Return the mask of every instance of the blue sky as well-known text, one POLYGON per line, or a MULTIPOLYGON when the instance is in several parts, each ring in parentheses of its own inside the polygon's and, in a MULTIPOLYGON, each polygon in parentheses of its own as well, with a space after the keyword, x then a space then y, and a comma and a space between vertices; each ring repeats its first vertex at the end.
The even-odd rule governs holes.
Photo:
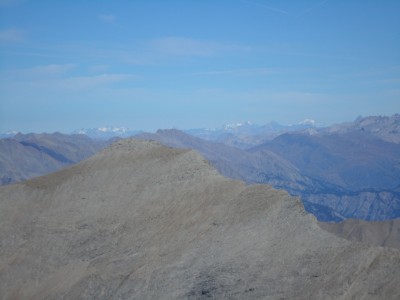
POLYGON ((222 1, 82 1, 0 0, 0 132, 15 130, 26 132, 56 131, 69 132, 75 129, 107 125, 124 126, 135 129, 218 127, 222 124, 247 120, 261 124, 274 120, 284 124, 292 124, 309 117, 328 124, 352 120, 359 115, 389 115, 400 112, 400 1, 333 1, 238 0, 222 1))

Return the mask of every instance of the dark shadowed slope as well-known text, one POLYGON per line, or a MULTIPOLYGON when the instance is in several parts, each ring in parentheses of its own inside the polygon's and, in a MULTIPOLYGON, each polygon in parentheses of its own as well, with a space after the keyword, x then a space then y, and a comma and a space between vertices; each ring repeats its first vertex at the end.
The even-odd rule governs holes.
POLYGON ((327 134, 319 135, 311 135, 299 133, 289 134, 285 134, 264 145, 254 148, 252 152, 255 152, 266 149, 274 152, 286 159, 296 166, 303 174, 330 184, 339 186, 351 191, 357 191, 366 189, 393 190, 399 189, 400 181, 400 145, 386 142, 376 138, 365 132, 360 130, 346 133, 327 134))
POLYGON ((314 218, 305 213, 300 202, 286 193, 264 185, 247 186, 243 183, 223 178, 199 155, 192 151, 168 148, 157 143, 123 140, 85 161, 56 173, 19 184, 0 188, 0 295, 4 299, 281 299, 399 299, 400 254, 398 250, 364 246, 341 239, 319 228, 314 218))
POLYGON ((275 153, 288 161, 296 167, 302 175, 311 179, 313 184, 307 186, 305 190, 295 194, 300 195, 307 209, 317 215, 320 220, 333 220, 329 216, 325 216, 322 207, 336 213, 337 218, 359 218, 369 220, 382 220, 400 217, 400 144, 390 143, 378 138, 363 130, 351 131, 310 135, 306 133, 297 133, 285 134, 267 143, 252 149, 251 153, 261 153, 267 150, 275 153))
POLYGON ((52 134, 17 134, 14 138, 0 139, 0 185, 8 184, 47 174, 87 158, 105 147, 110 142, 100 141, 95 141, 83 135, 67 135, 58 133, 52 134))

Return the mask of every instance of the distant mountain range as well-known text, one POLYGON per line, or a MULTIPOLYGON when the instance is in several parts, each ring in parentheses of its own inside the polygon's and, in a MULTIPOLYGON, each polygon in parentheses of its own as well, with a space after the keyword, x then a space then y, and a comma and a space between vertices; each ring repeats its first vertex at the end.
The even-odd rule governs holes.
POLYGON ((81 129, 73 131, 72 134, 76 134, 85 135, 93 139, 94 139, 106 140, 114 137, 126 138, 140 133, 143 131, 137 130, 131 130, 125 127, 101 127, 97 128, 81 129))
POLYGON ((112 141, 96 141, 84 135, 67 135, 59 133, 49 134, 17 134, 12 138, 6 138, 0 139, 0 183, 3 185, 21 181, 50 173, 85 159, 107 146, 112 141))
POLYGON ((311 128, 317 128, 318 123, 315 121, 310 119, 306 119, 299 123, 291 125, 282 125, 276 122, 272 122, 262 125, 254 124, 248 121, 246 122, 224 125, 220 128, 209 129, 205 128, 184 130, 185 132, 191 135, 210 141, 220 142, 235 147, 245 149, 255 146, 268 141, 284 133, 289 132, 303 130, 311 128))
POLYGON ((0 139, 7 138, 11 138, 13 137, 19 133, 18 131, 7 131, 9 132, 1 133, 0 134, 0 139))
MULTIPOLYGON (((276 122, 271 122, 264 125, 259 125, 248 121, 223 125, 222 127, 209 129, 205 128, 182 130, 189 134, 206 140, 220 142, 233 146, 241 148, 248 148, 270 140, 279 135, 287 132, 296 131, 311 128, 317 128, 317 122, 310 119, 306 119, 299 123, 291 125, 282 125, 276 122)), ((75 130, 71 133, 85 135, 93 139, 106 140, 115 137, 126 138, 145 132, 141 130, 132 130, 126 127, 102 126, 104 127, 92 128, 84 128, 75 130)), ((0 134, 0 138, 11 138, 17 134, 17 131, 8 131, 8 132, 0 134)))
POLYGON ((295 194, 301 196, 304 204, 308 210, 316 214, 320 220, 328 220, 340 218, 359 218, 369 220, 379 220, 400 217, 400 144, 388 142, 364 130, 354 129, 355 130, 328 132, 324 131, 311 135, 304 133, 286 133, 269 142, 251 149, 251 153, 261 153, 265 151, 273 152, 289 162, 299 170, 301 174, 312 180, 313 184, 300 191, 291 191, 295 194), (321 206, 329 208, 329 214, 324 216, 321 206), (329 215, 333 211, 335 216, 329 215))
MULTIPOLYGON (((229 143, 225 144, 208 141, 190 136, 176 130, 160 130, 153 134, 141 134, 136 138, 157 140, 169 146, 191 148, 201 152, 224 176, 240 179, 250 183, 267 183, 301 197, 307 210, 315 215, 322 221, 338 221, 348 218, 355 218, 369 220, 379 220, 400 218, 400 146, 398 142, 400 118, 398 114, 390 117, 375 117, 359 118, 355 122, 324 128, 311 128, 283 134, 270 141, 247 150, 231 147, 229 143)), ((251 130, 251 123, 240 126, 231 126, 227 129, 251 130)))
MULTIPOLYGON (((313 120, 307 120, 298 125, 284 126, 272 122, 266 125, 260 126, 247 122, 226 125, 219 129, 212 130, 200 129, 183 132, 178 130, 160 130, 155 133, 138 133, 135 138, 147 140, 156 140, 173 147, 195 149, 211 162, 220 173, 228 177, 242 180, 248 183, 268 183, 279 189, 285 189, 293 195, 300 196, 306 209, 322 221, 338 221, 349 218, 372 220, 400 218, 400 115, 396 114, 390 117, 374 116, 358 119, 353 122, 318 128, 313 120)), ((83 131, 76 135, 46 134, 17 135, 12 139, 2 139, 0 145, 0 173, 2 184, 15 182, 51 172, 81 160, 95 153, 111 141, 104 138, 129 135, 136 133, 125 128, 99 128, 83 131), (86 136, 91 135, 92 139, 86 136)))
POLYGON ((197 150, 200 153, 222 174, 228 177, 245 181, 249 183, 256 183, 265 182, 265 178, 269 178, 269 183, 281 188, 290 186, 295 189, 301 189, 307 179, 299 173, 298 169, 289 162, 281 158, 272 152, 265 152, 261 154, 253 153, 227 145, 201 139, 187 134, 178 130, 170 129, 172 130, 159 130, 155 133, 143 133, 134 137, 141 140, 155 140, 172 147, 184 148, 197 150))
POLYGON ((399 144, 400 142, 400 114, 395 114, 391 116, 379 116, 359 117, 353 122, 339 124, 331 126, 325 128, 321 128, 316 131, 321 134, 340 133, 347 133, 357 131, 363 131, 379 139, 383 140, 387 142, 399 144))
POLYGON ((203 140, 186 134, 177 130, 160 130, 153 134, 142 134, 135 137, 139 139, 156 140, 169 146, 194 149, 198 151, 214 165, 220 173, 228 177, 244 180, 249 183, 268 183, 277 188, 281 188, 301 197, 306 208, 322 221, 337 221, 347 218, 357 218, 369 220, 380 220, 400 217, 400 192, 399 188, 400 168, 398 163, 400 158, 400 145, 383 141, 367 135, 364 131, 341 134, 335 134, 322 138, 301 133, 287 133, 267 143, 246 151, 223 144, 203 140))

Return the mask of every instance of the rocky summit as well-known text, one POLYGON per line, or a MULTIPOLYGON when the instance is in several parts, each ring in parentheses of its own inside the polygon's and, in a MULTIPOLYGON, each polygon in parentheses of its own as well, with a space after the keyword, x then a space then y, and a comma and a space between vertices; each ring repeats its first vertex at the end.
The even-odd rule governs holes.
POLYGON ((400 251, 396 249, 369 246, 342 239, 320 228, 314 217, 305 212, 300 201, 267 185, 247 185, 240 181, 224 178, 198 154, 190 150, 169 148, 154 142, 129 139, 119 141, 87 160, 61 171, 22 183, 0 187, 0 299, 7 299, 287 299, 400 299, 400 251))

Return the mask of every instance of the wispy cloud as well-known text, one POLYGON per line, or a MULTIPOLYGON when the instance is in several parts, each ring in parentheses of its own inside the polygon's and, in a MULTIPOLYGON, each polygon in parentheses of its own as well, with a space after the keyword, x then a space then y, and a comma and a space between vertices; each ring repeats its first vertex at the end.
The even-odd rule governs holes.
POLYGON ((324 0, 304 10, 295 16, 297 17, 301 17, 309 13, 313 10, 323 5, 327 2, 328 2, 328 0, 324 0))
POLYGON ((211 56, 223 53, 237 51, 247 51, 251 50, 250 47, 240 46, 231 44, 227 44, 210 41, 199 40, 195 39, 178 37, 167 37, 154 40, 151 43, 155 50, 162 53, 170 55, 183 56, 211 56))
POLYGON ((158 51, 164 53, 174 55, 185 55, 192 56, 190 55, 199 56, 209 56, 215 54, 217 46, 215 44, 201 41, 193 39, 174 37, 167 37, 165 38, 161 38, 153 41, 153 44, 158 51))
POLYGON ((380 79, 373 81, 379 84, 392 85, 400 86, 400 78, 390 78, 386 79, 380 79))
POLYGON ((76 64, 51 64, 49 65, 39 66, 28 69, 23 70, 22 72, 26 75, 37 76, 41 77, 42 76, 50 76, 61 75, 66 73, 72 70, 76 67, 76 64))
MULTIPOLYGON (((283 91, 275 91, 263 89, 259 90, 237 91, 233 91, 226 89, 204 89, 197 92, 201 95, 200 99, 226 99, 230 101, 239 101, 243 103, 249 104, 249 106, 253 106, 253 104, 259 104, 263 102, 280 105, 288 105, 288 107, 292 104, 302 104, 325 103, 335 99, 335 95, 331 95, 327 93, 321 93, 310 90, 311 91, 301 91, 297 90, 283 91)), ((258 105, 253 107, 259 107, 258 105)))
POLYGON ((193 73, 192 75, 201 75, 199 76, 206 75, 217 75, 238 76, 265 76, 279 74, 285 73, 289 71, 289 70, 282 69, 278 68, 245 68, 241 69, 221 70, 208 71, 200 72, 193 73))
POLYGON ((287 10, 274 6, 266 5, 266 4, 255 1, 241 0, 242 3, 244 3, 252 5, 274 12, 291 17, 297 17, 295 18, 301 17, 309 13, 315 9, 325 4, 325 3, 329 1, 330 0, 325 0, 318 2, 318 3, 306 8, 301 11, 297 13, 292 10, 291 11, 287 10))
POLYGON ((109 23, 114 23, 116 19, 116 16, 111 14, 98 14, 98 19, 102 21, 102 22, 109 23))
POLYGON ((77 66, 74 64, 51 64, 49 65, 38 66, 30 68, 10 70, 6 71, 1 74, 4 80, 36 80, 45 78, 49 78, 61 76, 67 73, 75 68, 77 66))
POLYGON ((25 38, 24 34, 21 30, 13 28, 9 29, 0 30, 0 43, 14 43, 23 41, 25 38))
POLYGON ((368 68, 362 71, 360 71, 353 73, 347 74, 348 76, 355 77, 374 77, 391 76, 396 75, 394 76, 399 76, 400 74, 400 65, 394 65, 392 66, 388 66, 377 68, 368 68))
POLYGON ((255 5, 255 6, 263 8, 267 10, 273 11, 278 13, 286 15, 290 15, 291 14, 287 11, 286 10, 280 9, 276 7, 269 6, 262 3, 250 1, 244 0, 242 0, 243 3, 255 5))
POLYGON ((85 76, 65 78, 59 80, 55 80, 52 85, 57 89, 66 90, 64 89, 71 90, 81 90, 94 88, 107 85, 114 83, 119 82, 130 79, 135 78, 135 76, 130 74, 109 74, 105 73, 105 74, 90 76, 85 76))
POLYGON ((94 65, 89 67, 88 69, 90 72, 97 73, 106 72, 106 70, 110 67, 107 65, 102 64, 100 65, 94 65))
POLYGON ((116 73, 112 74, 104 73, 105 74, 86 76, 73 76, 49 78, 43 77, 35 79, 26 80, 9 80, 7 81, 1 80, 7 84, 3 86, 8 90, 17 91, 30 91, 34 94, 38 94, 44 95, 53 93, 72 92, 78 92, 88 90, 96 90, 107 87, 120 82, 137 79, 138 76, 131 74, 116 73))
POLYGON ((22 69, 7 70, 0 72, 0 82, 9 88, 14 90, 23 89, 35 89, 42 92, 51 91, 76 91, 100 87, 104 87, 114 83, 142 78, 136 74, 126 73, 106 73, 107 66, 103 65, 98 65, 88 69, 79 69, 78 64, 51 64, 22 69), (90 71, 87 76, 82 70, 90 71))

